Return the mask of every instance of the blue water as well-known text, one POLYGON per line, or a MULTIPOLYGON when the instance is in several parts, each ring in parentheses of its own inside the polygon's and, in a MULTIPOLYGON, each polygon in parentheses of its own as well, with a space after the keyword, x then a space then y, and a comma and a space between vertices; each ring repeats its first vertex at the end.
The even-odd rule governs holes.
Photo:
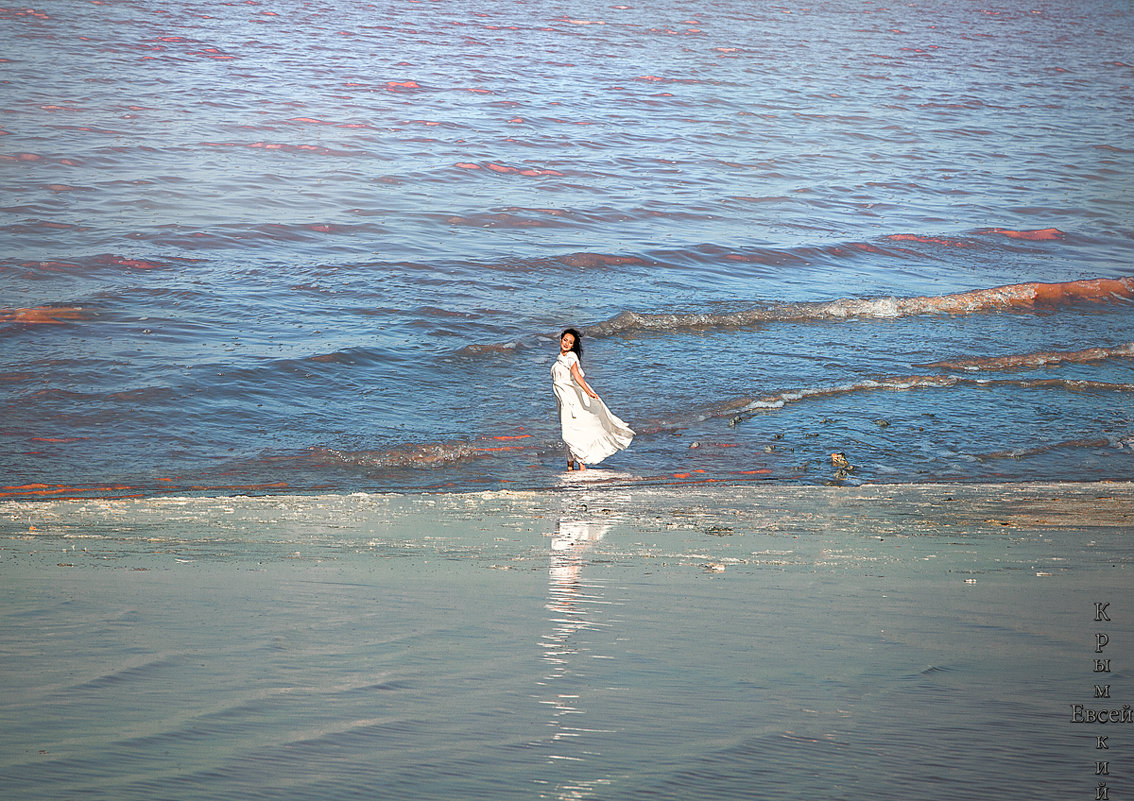
POLYGON ((603 464, 613 475, 651 481, 865 481, 1095 479, 1134 477, 1132 249, 1134 18, 1127 2, 875 3, 846 0, 809 4, 448 2, 46 3, 0 10, 0 166, 4 189, 0 218, 0 483, 9 497, 244 490, 547 487, 561 480, 562 459, 548 372, 562 327, 583 327, 587 375, 612 409, 640 432, 632 447, 603 464), (1078 297, 945 308, 940 298, 1008 285, 1079 282, 1078 297), (917 313, 861 314, 857 299, 928 298, 917 313), (1007 356, 998 366, 972 370, 924 364, 1007 356), (847 314, 793 315, 789 304, 823 304, 847 314), (855 470, 836 474, 830 453, 844 452, 855 470), (1073 355, 1040 365, 1035 354, 1073 355))

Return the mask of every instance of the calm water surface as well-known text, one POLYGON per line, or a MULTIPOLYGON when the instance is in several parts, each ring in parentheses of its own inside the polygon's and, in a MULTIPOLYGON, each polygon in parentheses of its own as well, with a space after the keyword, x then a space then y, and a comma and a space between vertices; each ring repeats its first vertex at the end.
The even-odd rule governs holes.
POLYGON ((1119 708, 1129 700, 1134 631, 1128 597, 1134 552, 1128 524, 1134 493, 1129 484, 1014 485, 829 487, 599 488, 570 492, 414 494, 0 501, 0 794, 6 799, 523 799, 792 799, 981 800, 1001 794, 1045 801, 1095 795, 1094 759, 1110 759, 1112 798, 1129 787, 1134 745, 1129 727, 1072 725, 1071 704, 1119 708), (1092 702, 1094 633, 1106 626, 1114 700, 1092 702), (1093 623, 1093 603, 1111 600, 1109 624, 1093 623), (1110 735, 1110 751, 1096 751, 1094 735, 1110 735))
POLYGON ((271 491, 554 486, 562 463, 548 373, 562 326, 585 329, 587 373, 612 408, 640 432, 632 448, 604 464, 620 475, 649 480, 912 481, 1130 478, 1133 471, 1131 201, 1134 18, 1127 2, 793 3, 315 2, 46 2, 0 9, 0 171, 5 189, 0 213, 0 482, 11 497, 263 488, 271 491), (856 469, 838 478, 827 457, 842 450, 856 469))

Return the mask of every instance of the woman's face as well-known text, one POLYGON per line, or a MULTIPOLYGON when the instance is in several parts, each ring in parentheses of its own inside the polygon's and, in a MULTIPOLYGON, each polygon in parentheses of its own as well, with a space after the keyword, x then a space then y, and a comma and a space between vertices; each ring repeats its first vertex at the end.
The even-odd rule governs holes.
POLYGON ((564 333, 561 338, 560 345, 562 354, 566 354, 574 347, 575 341, 575 336, 569 333, 564 333))

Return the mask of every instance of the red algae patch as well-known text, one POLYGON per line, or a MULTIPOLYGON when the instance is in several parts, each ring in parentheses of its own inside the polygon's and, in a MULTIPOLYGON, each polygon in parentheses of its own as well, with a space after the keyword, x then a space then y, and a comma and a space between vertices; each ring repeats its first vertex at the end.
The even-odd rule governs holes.
POLYGON ((1065 233, 1055 228, 1050 228, 1035 230, 1019 231, 1007 229, 994 228, 986 230, 986 233, 992 233, 1006 236, 1010 238, 1031 241, 1053 241, 1060 240, 1065 238, 1065 233))
POLYGON ((0 497, 41 496, 56 495, 71 496, 95 492, 118 492, 135 489, 136 487, 124 485, 81 487, 75 487, 64 485, 28 484, 27 485, 5 486, 0 493, 0 497))
POLYGON ((957 240, 953 240, 937 237, 932 237, 910 234, 894 234, 886 238, 893 241, 909 241, 927 244, 936 244, 953 247, 969 247, 968 243, 957 240))
MULTIPOLYGON (((518 167, 490 162, 483 167, 493 172, 500 174, 516 174, 530 177, 543 176, 562 176, 563 173, 553 169, 518 167)), ((481 165, 469 162, 458 162, 454 166, 461 169, 472 170, 482 169, 481 165)))
POLYGON ((22 308, 6 310, 0 310, 0 323, 17 323, 33 325, 54 324, 63 324, 70 321, 83 319, 81 307, 36 307, 34 308, 22 308))
POLYGON ((1124 278, 1120 279, 1093 279, 1061 283, 1034 283, 1035 302, 1039 303, 1055 305, 1065 301, 1081 300, 1094 301, 1107 300, 1113 297, 1134 297, 1134 278, 1124 278))

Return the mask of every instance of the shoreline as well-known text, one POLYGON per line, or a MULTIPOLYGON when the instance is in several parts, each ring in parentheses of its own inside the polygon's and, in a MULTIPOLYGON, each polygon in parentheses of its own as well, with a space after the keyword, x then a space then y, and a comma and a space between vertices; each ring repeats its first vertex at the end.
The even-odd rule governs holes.
POLYGON ((1134 485, 1134 478, 1070 479, 1028 479, 993 481, 982 478, 946 480, 936 478, 923 481, 847 481, 844 477, 797 484, 794 477, 770 477, 763 475, 697 478, 688 472, 646 477, 600 468, 589 468, 585 471, 561 471, 558 485, 545 485, 510 487, 508 481, 493 489, 451 488, 441 486, 397 488, 382 490, 331 489, 327 487, 293 487, 284 482, 249 484, 158 488, 153 491, 129 494, 86 494, 91 493, 120 493, 141 488, 134 485, 104 484, 100 486, 81 487, 40 482, 0 487, 0 504, 19 502, 146 500, 169 498, 365 496, 421 496, 472 495, 486 493, 555 493, 606 488, 618 490, 684 488, 721 488, 774 487, 782 490, 803 489, 851 489, 897 487, 980 487, 1112 485, 1134 485))
MULTIPOLYGON (((1031 482, 987 484, 878 484, 851 486, 790 486, 767 483, 735 485, 712 483, 661 485, 582 483, 546 490, 489 490, 447 493, 349 493, 0 500, 0 556, 37 553, 51 541, 114 560, 142 558, 148 563, 162 554, 228 554, 233 560, 319 555, 323 558, 352 558, 376 552, 418 553, 453 547, 477 554, 504 554, 517 561, 546 557, 546 541, 564 521, 602 525, 613 532, 600 549, 620 539, 645 536, 674 543, 687 541, 672 532, 692 532, 701 550, 725 553, 749 537, 844 533, 860 538, 1008 534, 1024 536, 1092 531, 1120 534, 1134 532, 1134 482, 1031 482)), ((646 549, 620 551, 620 558, 636 559, 646 549)), ((3 558, 0 571, 11 565, 11 558, 3 558)))

